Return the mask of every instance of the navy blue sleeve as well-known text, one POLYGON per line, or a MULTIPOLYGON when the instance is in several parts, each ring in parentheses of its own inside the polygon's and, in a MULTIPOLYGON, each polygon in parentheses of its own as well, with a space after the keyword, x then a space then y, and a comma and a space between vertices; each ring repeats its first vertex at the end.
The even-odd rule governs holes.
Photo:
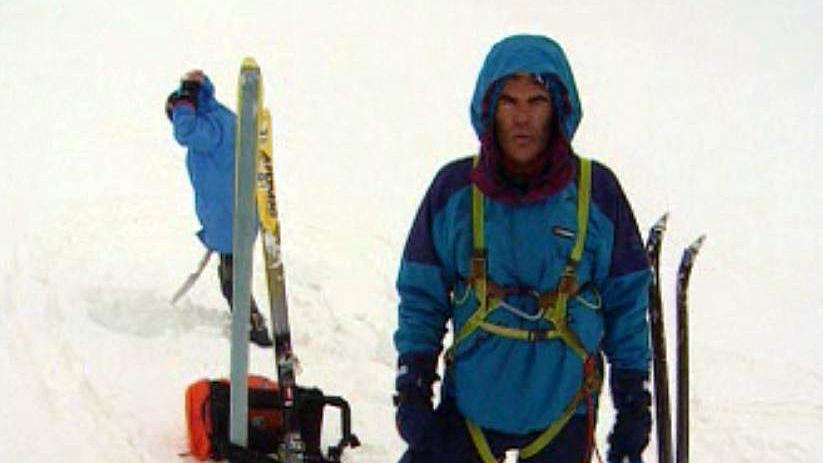
POLYGON ((448 245, 437 238, 446 235, 435 230, 435 222, 444 223, 436 219, 454 193, 468 185, 471 159, 463 159, 446 165, 434 179, 419 207, 405 246, 397 281, 397 288, 400 299, 398 310, 398 327, 394 337, 396 348, 401 355, 412 352, 437 353, 442 349, 442 339, 445 333, 445 326, 450 316, 450 292, 453 282, 441 260, 438 249, 448 245))
POLYGON ((615 175, 607 167, 594 161, 592 177, 592 200, 607 217, 613 226, 613 243, 608 276, 616 277, 649 268, 645 250, 632 209, 615 175))
POLYGON ((602 294, 605 325, 603 348, 611 366, 622 369, 647 371, 650 358, 648 322, 647 318, 648 292, 651 276, 645 251, 631 207, 617 179, 611 171, 601 164, 594 163, 592 177, 592 200, 612 224, 612 244, 608 274, 601 289, 602 294))

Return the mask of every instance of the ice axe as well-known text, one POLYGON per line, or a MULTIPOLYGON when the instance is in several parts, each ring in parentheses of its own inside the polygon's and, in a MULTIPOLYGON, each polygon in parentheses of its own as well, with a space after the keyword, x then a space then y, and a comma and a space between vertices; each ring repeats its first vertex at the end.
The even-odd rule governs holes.
POLYGON ((171 303, 174 305, 180 298, 188 292, 198 279, 208 263, 213 251, 208 249, 199 262, 195 272, 191 273, 175 293, 171 299, 171 303))

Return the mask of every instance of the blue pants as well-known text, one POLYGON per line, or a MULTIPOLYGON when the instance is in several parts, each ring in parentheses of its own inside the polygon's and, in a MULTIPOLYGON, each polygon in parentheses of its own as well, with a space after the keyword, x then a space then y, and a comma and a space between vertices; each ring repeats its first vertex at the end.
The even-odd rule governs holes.
MULTIPOLYGON (((409 448, 402 457, 399 463, 482 463, 465 423, 465 419, 459 413, 453 399, 446 398, 442 401, 435 411, 436 419, 440 422, 438 427, 445 430, 441 436, 432 436, 431 443, 427 448, 419 449, 409 448)), ((588 447, 588 426, 587 417, 583 415, 574 415, 567 424, 553 440, 536 455, 528 459, 519 459, 520 463, 581 463, 589 460, 591 451, 588 447)), ((523 435, 501 433, 484 429, 484 434, 495 457, 501 460, 506 450, 523 448, 532 442, 542 431, 523 435)))

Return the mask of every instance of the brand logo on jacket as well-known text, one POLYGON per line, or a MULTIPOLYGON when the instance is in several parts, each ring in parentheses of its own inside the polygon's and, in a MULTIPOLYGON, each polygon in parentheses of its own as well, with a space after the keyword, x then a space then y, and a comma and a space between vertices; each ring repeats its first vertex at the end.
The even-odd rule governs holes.
POLYGON ((551 230, 554 235, 568 239, 573 240, 575 237, 575 233, 573 230, 563 227, 555 225, 551 230))

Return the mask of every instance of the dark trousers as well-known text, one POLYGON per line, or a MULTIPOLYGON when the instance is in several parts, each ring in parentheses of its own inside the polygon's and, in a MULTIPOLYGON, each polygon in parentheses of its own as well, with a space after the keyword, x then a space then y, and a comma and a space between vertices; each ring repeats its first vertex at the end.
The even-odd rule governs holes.
MULTIPOLYGON (((233 256, 230 254, 220 254, 220 262, 218 268, 218 276, 220 281, 221 291, 229 306, 229 310, 231 311, 233 302, 233 256)), ((250 302, 251 313, 256 313, 258 310, 253 295, 250 302)))
MULTIPOLYGON (((399 463, 482 463, 465 423, 465 419, 459 413, 453 399, 446 399, 442 401, 435 411, 435 416, 443 424, 440 428, 446 430, 443 435, 431 440, 431 445, 424 449, 408 449, 401 459, 399 463)), ((588 421, 585 415, 574 415, 556 437, 536 455, 528 459, 517 460, 523 463, 588 463, 591 451, 588 444, 588 421)), ((529 445, 541 432, 517 435, 485 430, 484 434, 495 457, 502 460, 506 450, 522 448, 529 445)))

